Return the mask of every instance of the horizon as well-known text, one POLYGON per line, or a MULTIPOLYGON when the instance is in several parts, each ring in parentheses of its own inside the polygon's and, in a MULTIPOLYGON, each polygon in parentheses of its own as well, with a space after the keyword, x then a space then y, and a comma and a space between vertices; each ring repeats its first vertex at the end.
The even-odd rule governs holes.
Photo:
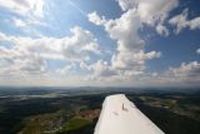
POLYGON ((88 90, 93 89, 91 90, 96 89, 94 90, 101 89, 110 90, 114 89, 118 89, 122 90, 131 89, 132 91, 137 90, 165 90, 163 89, 168 90, 175 90, 173 89, 180 90, 187 90, 191 91, 192 89, 196 90, 200 90, 200 88, 198 87, 193 86, 192 88, 192 86, 186 87, 187 86, 182 87, 178 86, 164 86, 160 87, 156 86, 149 86, 143 87, 145 86, 140 87, 128 86, 29 86, 21 85, 23 86, 17 85, 18 86, 3 85, 5 86, 1 85, 0 86, 0 90, 5 88, 8 89, 6 88, 17 89, 52 89, 56 88, 56 90, 58 89, 59 91, 59 89, 63 90, 74 89, 86 89, 88 90))

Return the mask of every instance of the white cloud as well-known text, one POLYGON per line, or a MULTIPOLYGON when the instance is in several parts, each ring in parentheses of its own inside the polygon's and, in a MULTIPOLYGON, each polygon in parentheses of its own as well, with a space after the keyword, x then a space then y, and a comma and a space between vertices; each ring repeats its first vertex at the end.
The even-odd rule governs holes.
POLYGON ((105 23, 106 23, 105 17, 103 16, 102 18, 98 16, 96 12, 94 12, 89 14, 88 13, 88 17, 89 21, 97 25, 101 25, 105 23))
POLYGON ((174 68, 170 68, 165 74, 165 75, 168 79, 168 81, 173 82, 185 82, 187 85, 187 83, 191 83, 198 84, 200 80, 200 63, 196 61, 195 61, 188 63, 189 64, 183 63, 179 66, 181 67, 174 68))
POLYGON ((167 70, 163 72, 157 73, 155 72, 151 73, 147 73, 143 75, 139 75, 141 76, 137 79, 141 79, 140 83, 145 81, 145 85, 152 86, 163 86, 170 87, 168 86, 183 87, 187 87, 187 86, 191 87, 199 86, 200 76, 200 63, 197 61, 193 61, 188 63, 183 62, 180 66, 176 67, 171 67, 167 70))
POLYGON ((138 13, 143 21, 144 22, 148 24, 152 24, 152 25, 156 23, 156 21, 159 21, 159 23, 163 23, 163 21, 167 18, 170 11, 175 8, 178 4, 178 0, 169 0, 171 1, 163 0, 150 0, 152 1, 146 0, 141 0, 143 1, 138 0, 138 10, 137 8, 138 12, 138 13))
POLYGON ((24 37, 8 36, 2 33, 0 35, 0 42, 7 42, 11 47, 0 46, 0 59, 1 69, 0 74, 5 74, 5 72, 16 74, 15 72, 22 73, 28 73, 30 74, 41 73, 48 71, 46 60, 65 60, 72 63, 77 62, 84 62, 86 59, 86 57, 90 57, 92 53, 93 54, 97 55, 101 53, 97 41, 94 37, 90 32, 79 27, 75 27, 71 29, 71 36, 67 36, 60 38, 45 37, 32 39, 34 38, 24 37))
MULTIPOLYGON (((135 84, 140 83, 144 80, 150 84, 166 85, 168 81, 169 81, 175 76, 169 75, 171 70, 161 74, 155 72, 151 73, 146 70, 146 61, 156 58, 159 58, 161 55, 161 53, 155 51, 145 52, 145 42, 140 36, 138 32, 143 26, 144 23, 150 26, 154 27, 158 34, 165 36, 169 36, 169 32, 166 26, 164 25, 169 16, 169 14, 174 8, 178 6, 178 0, 165 1, 155 0, 150 1, 148 0, 117 0, 123 12, 120 18, 112 19, 107 19, 103 16, 100 16, 95 12, 88 14, 88 20, 98 26, 103 26, 105 30, 111 38, 117 42, 117 46, 116 51, 113 55, 110 64, 104 65, 103 62, 102 60, 101 62, 104 67, 102 67, 100 72, 109 70, 116 72, 111 75, 109 80, 125 82, 126 83, 135 82, 135 84)), ((195 62, 190 64, 196 64, 195 62)), ((183 64, 182 66, 179 68, 183 68, 183 64)), ((98 77, 102 77, 99 74, 98 77)))
MULTIPOLYGON (((158 58, 163 54, 154 50, 148 51, 145 50, 146 44, 145 40, 140 35, 139 31, 146 25, 155 28, 157 33, 164 36, 168 36, 169 32, 165 24, 170 12, 178 5, 178 0, 116 0, 121 8, 122 10, 122 14, 119 18, 111 19, 105 18, 105 16, 100 16, 95 12, 88 14, 88 20, 96 25, 103 27, 112 40, 116 41, 116 48, 115 52, 110 54, 112 56, 110 60, 91 57, 94 56, 102 56, 102 50, 97 40, 91 32, 79 27, 70 28, 71 35, 58 38, 52 37, 44 37, 34 38, 15 36, 10 36, 0 33, 0 42, 7 42, 0 46, 0 83, 7 81, 8 76, 13 76, 8 78, 16 77, 14 80, 23 82, 21 76, 23 76, 27 79, 33 78, 39 80, 52 83, 67 83, 65 82, 80 84, 84 81, 91 82, 95 85, 101 83, 104 85, 117 85, 133 85, 137 86, 137 84, 149 84, 161 84, 183 82, 189 82, 194 83, 199 81, 199 62, 195 61, 188 64, 184 63, 179 67, 170 68, 169 70, 163 73, 149 72, 146 65, 147 61, 158 58), (48 60, 56 61, 55 66, 58 61, 66 62, 64 67, 55 68, 54 72, 49 72, 48 60), (54 81, 48 81, 49 79, 53 79, 54 81)), ((29 0, 10 0, 4 1, 0 0, 0 6, 21 17, 16 17, 11 20, 17 27, 23 28, 29 25, 46 25, 40 21, 44 16, 45 0, 37 0, 33 1, 29 0)), ((183 28, 188 27, 191 29, 199 28, 199 17, 189 20, 187 19, 188 15, 187 10, 178 17, 176 16, 168 22, 176 26, 179 33, 183 28)), ((197 52, 199 55, 200 51, 198 48, 197 52)), ((31 82, 37 82, 30 79, 31 82)))
POLYGON ((161 56, 160 52, 153 51, 147 52, 144 51, 145 44, 144 40, 140 37, 138 31, 142 26, 142 22, 140 18, 140 17, 135 9, 128 9, 127 11, 122 14, 120 18, 106 20, 105 17, 102 17, 98 16, 96 12, 94 12, 88 15, 88 20, 97 25, 100 25, 104 27, 106 32, 109 34, 110 38, 116 41, 117 43, 117 49, 112 58, 110 68, 116 72, 117 72, 118 76, 122 77, 127 76, 133 77, 133 76, 141 74, 145 71, 145 62, 152 59, 157 58, 161 56))
POLYGON ((196 51, 196 53, 200 55, 200 49, 199 47, 196 51))
POLYGON ((125 70, 132 70, 137 72, 138 71, 143 71, 145 69, 145 65, 144 65, 146 61, 146 60, 150 60, 155 58, 159 58, 161 55, 161 53, 159 52, 153 51, 146 53, 145 54, 143 50, 139 50, 141 51, 135 53, 130 51, 125 52, 121 52, 117 54, 117 55, 113 57, 112 61, 114 69, 115 68, 125 70))
MULTIPOLYGON (((123 11, 127 11, 132 10, 132 11, 134 15, 132 16, 136 16, 139 17, 134 19, 140 20, 140 24, 141 23, 147 24, 156 28, 156 30, 158 33, 159 34, 167 36, 169 34, 167 29, 163 24, 165 20, 168 16, 170 11, 176 7, 178 6, 178 0, 166 1, 154 0, 148 1, 150 0, 117 0, 119 4, 123 11)), ((106 22, 104 15, 102 18, 98 16, 96 12, 94 12, 88 15, 89 19, 89 20, 97 25, 100 25, 106 22)))
POLYGON ((94 70, 94 75, 97 77, 109 77, 115 75, 116 75, 115 69, 114 71, 113 68, 109 66, 107 62, 102 60, 100 60, 95 63, 96 64, 91 65, 91 69, 94 70))
POLYGON ((123 11, 127 11, 129 9, 134 7, 135 5, 136 7, 136 0, 135 1, 133 0, 116 0, 123 11))
POLYGON ((12 14, 9 19, 5 20, 7 21, 13 25, 13 24, 18 28, 20 28, 23 32, 31 34, 35 34, 33 33, 38 31, 32 26, 47 26, 48 24, 44 22, 45 8, 45 6, 48 6, 46 2, 45 4, 45 0, 0 0, 0 7, 4 8, 7 12, 11 12, 12 14))
POLYGON ((196 29, 200 29, 200 17, 197 17, 190 20, 188 20, 188 9, 185 9, 182 13, 176 16, 175 16, 169 20, 169 23, 175 26, 176 27, 176 31, 175 31, 177 34, 181 32, 181 30, 188 27, 192 30, 196 29))
POLYGON ((72 76, 73 76, 72 73, 72 69, 73 71, 75 67, 76 69, 76 64, 74 63, 70 63, 72 64, 68 64, 63 67, 64 68, 60 68, 56 69, 57 76, 58 75, 67 77, 72 76))
POLYGON ((28 15, 40 17, 43 17, 44 13, 43 15, 44 5, 44 0, 5 0, 7 1, 3 0, 0 0, 0 6, 1 6, 11 11, 11 12, 15 13, 19 15, 27 16, 28 15))
POLYGON ((169 12, 173 10, 174 8, 178 6, 178 0, 117 0, 119 4, 119 5, 123 11, 127 11, 131 9, 136 11, 136 13, 140 18, 141 22, 147 24, 151 26, 156 27, 156 32, 157 30, 158 34, 166 36, 168 35, 168 31, 164 25, 163 22, 164 24, 165 19, 169 16, 169 12))
POLYGON ((93 35, 90 32, 79 27, 74 27, 76 28, 71 29, 71 31, 73 34, 74 35, 68 38, 65 38, 63 46, 63 52, 66 58, 68 58, 70 60, 75 60, 79 61, 80 60, 84 60, 82 59, 88 56, 90 52, 92 52, 96 54, 100 54, 100 50, 98 45, 97 43, 97 39, 95 39, 93 35))
POLYGON ((14 19, 12 20, 16 27, 25 27, 27 25, 26 22, 25 22, 21 19, 16 18, 12 18, 14 19))
POLYGON ((168 36, 169 34, 169 33, 168 29, 164 26, 160 24, 159 23, 156 27, 157 34, 158 33, 161 35, 168 36))
POLYGON ((194 61, 187 64, 185 63, 182 63, 180 67, 176 68, 170 68, 169 71, 171 73, 175 76, 186 76, 190 75, 188 76, 195 75, 199 75, 200 71, 200 63, 196 62, 198 61, 194 61))

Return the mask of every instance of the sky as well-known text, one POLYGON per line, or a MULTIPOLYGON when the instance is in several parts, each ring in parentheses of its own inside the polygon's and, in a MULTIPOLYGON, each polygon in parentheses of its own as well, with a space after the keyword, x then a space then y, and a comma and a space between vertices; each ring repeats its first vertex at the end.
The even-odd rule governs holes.
POLYGON ((0 85, 15 86, 113 86, 148 87, 152 86, 159 87, 200 87, 200 0, 5 0, 0 0, 0 85))

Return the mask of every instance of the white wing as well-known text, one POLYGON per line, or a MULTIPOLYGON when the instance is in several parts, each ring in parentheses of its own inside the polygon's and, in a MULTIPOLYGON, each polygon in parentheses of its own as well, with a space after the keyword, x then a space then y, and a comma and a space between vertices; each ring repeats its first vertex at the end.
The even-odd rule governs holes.
POLYGON ((130 101, 127 99, 125 95, 121 94, 116 94, 118 95, 113 95, 106 97, 105 101, 104 101, 101 113, 98 121, 96 125, 94 134, 163 134, 165 133, 161 130, 147 117, 130 101))

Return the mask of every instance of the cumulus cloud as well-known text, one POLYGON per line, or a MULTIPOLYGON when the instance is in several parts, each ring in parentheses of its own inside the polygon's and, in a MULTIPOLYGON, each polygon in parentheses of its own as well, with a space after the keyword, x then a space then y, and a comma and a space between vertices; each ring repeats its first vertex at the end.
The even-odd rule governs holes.
POLYGON ((165 26, 158 24, 156 27, 157 34, 158 33, 161 35, 168 36, 169 35, 169 31, 168 30, 165 26))
MULTIPOLYGON (((155 58, 159 58, 162 53, 154 51, 146 52, 145 49, 145 41, 139 36, 138 30, 143 27, 143 24, 146 24, 155 27, 156 31, 161 35, 168 36, 170 31, 163 25, 168 17, 170 12, 178 5, 178 0, 168 1, 163 1, 155 0, 151 1, 145 0, 136 1, 128 0, 117 0, 123 12, 123 13, 119 18, 113 19, 107 19, 103 16, 100 16, 95 12, 88 14, 88 20, 98 26, 103 26, 105 30, 108 34, 110 38, 116 41, 117 45, 116 51, 115 51, 109 64, 105 61, 99 61, 98 64, 94 64, 93 67, 97 74, 98 78, 104 76, 104 72, 110 75, 109 80, 116 80, 128 82, 136 82, 137 84, 144 80, 151 85, 152 84, 161 85, 165 85, 168 83, 172 84, 183 83, 193 83, 197 84, 200 79, 199 70, 199 66, 200 64, 196 61, 188 63, 189 64, 183 63, 177 68, 170 68, 169 70, 162 73, 150 72, 146 71, 146 61, 151 60, 155 58)), ((190 24, 190 28, 193 29, 198 27, 197 22, 197 17, 194 22, 194 20, 187 22, 188 27, 190 24)), ((185 19, 179 19, 184 20, 185 19)))
POLYGON ((172 68, 172 67, 164 74, 168 81, 176 83, 176 82, 178 83, 179 82, 187 84, 185 85, 189 84, 193 84, 198 85, 200 80, 200 63, 196 61, 192 61, 194 62, 187 63, 183 63, 178 67, 176 68, 172 68))
POLYGON ((145 0, 141 0, 143 1, 138 0, 137 7, 138 13, 141 18, 143 22, 150 24, 152 24, 152 25, 156 23, 157 20, 158 22, 162 24, 164 20, 168 17, 170 11, 176 7, 178 6, 178 0, 171 0, 167 1, 163 0, 164 1, 156 0, 151 0, 153 1, 145 0))
POLYGON ((91 12, 93 13, 88 14, 88 18, 90 22, 92 22, 97 25, 101 25, 105 23, 106 23, 105 17, 103 16, 104 17, 99 17, 99 15, 95 12, 91 12))
MULTIPOLYGON (((112 68, 122 79, 122 76, 128 76, 132 77, 136 75, 142 74, 145 70, 145 64, 147 60, 150 60, 155 58, 159 58, 162 54, 159 52, 154 51, 146 52, 144 50, 145 46, 145 42, 139 35, 138 31, 142 26, 143 22, 144 22, 139 13, 138 8, 137 11, 134 7, 130 7, 130 5, 126 7, 125 5, 121 3, 124 7, 121 8, 125 11, 121 16, 121 17, 114 19, 107 19, 106 20, 104 16, 101 17, 95 12, 88 14, 88 17, 89 21, 99 26, 103 26, 105 30, 109 35, 111 39, 115 40, 117 43, 117 47, 116 51, 113 55, 111 62, 110 68, 112 68)), ((119 3, 120 5, 120 0, 119 3)))
POLYGON ((198 77, 200 73, 200 63, 196 62, 198 61, 194 61, 187 64, 185 63, 182 63, 180 67, 176 68, 171 68, 169 69, 169 73, 173 73, 171 74, 174 75, 176 77, 182 77, 187 76, 185 77, 189 76, 194 77, 198 77))
POLYGON ((129 9, 134 7, 135 5, 136 7, 136 1, 132 0, 116 0, 123 11, 127 11, 129 9))
POLYGON ((102 60, 98 60, 96 63, 91 65, 90 68, 90 69, 94 71, 94 76, 97 77, 107 77, 111 76, 116 75, 115 69, 114 71, 110 66, 109 66, 107 62, 102 60))
MULTIPOLYGON (((6 12, 11 13, 12 13, 12 16, 7 20, 5 21, 9 21, 13 26, 13 24, 18 28, 19 28, 25 32, 28 32, 27 28, 29 28, 29 26, 35 26, 36 25, 43 26, 47 26, 47 25, 43 20, 45 13, 45 6, 47 6, 47 3, 45 3, 45 0, 5 0, 0 0, 0 7, 4 9, 5 9, 6 12)), ((32 31, 33 31, 33 27, 32 27, 32 31)))
POLYGON ((32 74, 41 72, 42 73, 47 71, 47 60, 64 60, 70 62, 81 62, 86 60, 86 57, 90 57, 92 53, 96 55, 100 54, 100 50, 97 41, 94 37, 90 32, 79 27, 75 27, 70 30, 71 32, 71 36, 67 36, 60 38, 45 37, 39 38, 35 38, 35 39, 27 37, 23 37, 9 36, 2 33, 0 35, 0 39, 1 43, 6 42, 6 44, 0 47, 0 54, 1 74, 7 72, 11 72, 9 73, 15 72, 32 73, 32 74), (10 44, 10 47, 6 46, 10 44))
POLYGON ((196 51, 196 53, 200 55, 200 49, 199 47, 196 51))
MULTIPOLYGON (((133 10, 134 14, 134 16, 137 16, 140 21, 140 23, 143 23, 156 28, 157 33, 161 35, 168 36, 169 33, 167 28, 164 25, 165 20, 166 20, 169 15, 170 11, 171 11, 176 7, 178 6, 178 0, 163 1, 157 0, 150 0, 152 1, 146 0, 117 0, 118 3, 122 10, 126 12, 130 10, 133 10)), ((105 23, 105 18, 103 15, 102 18, 98 16, 96 12, 95 12, 88 14, 89 20, 89 21, 93 22, 98 25, 105 23)))
POLYGON ((73 34, 74 35, 68 38, 65 38, 63 43, 63 52, 66 58, 68 58, 70 60, 83 60, 83 58, 87 56, 91 52, 95 53, 96 54, 100 54, 100 50, 98 44, 97 45, 97 40, 90 32, 79 27, 74 27, 76 28, 71 29, 71 31, 73 34))
POLYGON ((15 18, 13 18, 12 21, 15 25, 17 27, 25 27, 27 25, 26 22, 21 19, 15 18))
POLYGON ((159 58, 161 55, 161 53, 159 52, 153 51, 146 53, 145 52, 141 50, 141 51, 135 53, 129 52, 123 52, 119 53, 116 55, 114 55, 112 60, 113 66, 114 68, 123 70, 127 71, 125 70, 139 71, 143 71, 145 69, 145 65, 144 65, 146 61, 146 60, 150 60, 155 58, 159 58))
MULTIPOLYGON (((10 36, 0 32, 0 81, 7 81, 8 76, 15 77, 26 76, 27 79, 37 76, 45 81, 55 78, 53 83, 55 82, 72 83, 76 82, 77 85, 83 81, 91 82, 95 85, 98 82, 108 85, 112 85, 117 84, 122 85, 145 84, 157 84, 176 83, 180 82, 189 83, 196 83, 200 80, 199 76, 200 64, 196 61, 188 63, 183 63, 178 67, 172 67, 168 70, 162 73, 153 72, 149 72, 147 68, 147 61, 162 57, 162 53, 154 50, 149 51, 145 50, 146 44, 145 40, 141 36, 140 30, 147 26, 154 28, 159 35, 166 36, 170 34, 166 24, 168 21, 170 12, 176 7, 178 6, 178 0, 116 0, 122 11, 121 17, 110 19, 103 16, 99 16, 96 11, 88 14, 88 20, 94 24, 103 27, 110 38, 116 42, 116 48, 109 58, 102 57, 102 50, 97 40, 91 32, 80 27, 74 27, 70 29, 70 35, 62 37, 48 37, 44 36, 35 38, 16 36, 10 36), (62 67, 58 66, 54 68, 55 74, 51 74, 49 66, 49 61, 53 61, 54 64, 62 62, 62 67)), ((40 21, 45 15, 45 0, 8 0, 4 1, 0 0, 0 6, 16 16, 10 20, 19 28, 26 28, 27 25, 44 25, 46 24, 40 21)), ((188 10, 184 10, 182 14, 176 16, 169 20, 169 23, 177 27, 176 33, 178 33, 184 28, 188 27, 191 29, 195 29, 199 28, 199 17, 189 20, 188 19, 188 10)), ((200 50, 195 51, 199 54, 200 50)), ((15 78, 14 80, 19 80, 15 78)))
POLYGON ((182 30, 183 29, 188 27, 189 28, 192 30, 196 29, 200 29, 200 17, 197 17, 190 20, 188 20, 188 9, 185 9, 182 13, 176 16, 172 17, 169 21, 170 24, 175 26, 176 28, 176 29, 175 33, 177 34, 181 32, 182 30))
POLYGON ((154 72, 150 72, 144 75, 142 75, 141 74, 140 79, 142 79, 144 83, 145 80, 145 84, 156 86, 168 86, 166 87, 173 86, 177 87, 185 86, 183 87, 189 86, 196 87, 194 86, 199 86, 200 76, 200 63, 197 61, 191 61, 193 62, 186 63, 184 62, 180 64, 182 65, 175 67, 171 67, 165 71, 158 73, 154 72))
POLYGON ((7 1, 3 0, 0 0, 0 6, 1 6, 7 9, 11 12, 16 13, 16 14, 25 16, 28 15, 32 15, 36 16, 41 17, 45 14, 43 14, 44 6, 44 0, 5 0, 7 1))
POLYGON ((171 11, 176 7, 178 6, 178 0, 168 0, 170 1, 164 0, 150 0, 152 1, 146 0, 117 0, 122 10, 125 11, 132 9, 136 11, 136 13, 140 18, 141 22, 149 25, 155 27, 158 34, 166 36, 168 35, 168 31, 166 27, 165 28, 164 23, 166 19, 169 15, 170 11, 171 11))

